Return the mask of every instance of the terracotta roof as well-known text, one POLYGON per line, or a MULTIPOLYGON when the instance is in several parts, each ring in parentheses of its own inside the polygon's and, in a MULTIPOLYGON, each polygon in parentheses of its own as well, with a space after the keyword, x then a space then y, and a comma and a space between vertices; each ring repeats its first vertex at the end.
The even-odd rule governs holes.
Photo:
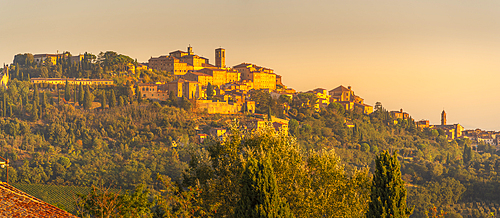
POLYGON ((0 182, 0 217, 76 217, 76 216, 40 200, 21 191, 3 182, 0 182))

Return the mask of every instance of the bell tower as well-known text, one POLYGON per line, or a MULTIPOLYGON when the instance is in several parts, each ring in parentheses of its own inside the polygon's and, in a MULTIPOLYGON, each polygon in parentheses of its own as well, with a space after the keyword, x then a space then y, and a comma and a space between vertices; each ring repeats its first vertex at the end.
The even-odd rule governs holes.
POLYGON ((441 114, 441 125, 446 125, 446 114, 444 110, 443 110, 441 114))
POLYGON ((189 45, 188 48, 188 52, 187 50, 188 54, 189 55, 193 55, 192 47, 189 45))
POLYGON ((215 57, 216 67, 224 68, 225 66, 225 49, 221 48, 219 48, 215 50, 215 57))

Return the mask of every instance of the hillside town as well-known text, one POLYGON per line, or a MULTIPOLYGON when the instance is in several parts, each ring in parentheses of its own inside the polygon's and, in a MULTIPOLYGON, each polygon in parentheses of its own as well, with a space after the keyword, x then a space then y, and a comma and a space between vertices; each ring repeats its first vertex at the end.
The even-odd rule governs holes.
MULTIPOLYGON (((25 212, 59 214, 70 217, 65 211, 30 196, 36 192, 26 194, 23 186, 45 182, 67 185, 74 189, 75 185, 92 186, 98 175, 91 174, 104 166, 86 160, 94 155, 109 152, 106 156, 99 156, 100 162, 112 170, 103 170, 101 175, 109 175, 108 181, 119 178, 118 184, 129 188, 138 187, 146 181, 151 183, 155 174, 163 174, 174 180, 194 184, 205 174, 197 174, 215 165, 196 166, 209 163, 213 153, 225 157, 234 140, 239 140, 254 149, 252 140, 276 140, 271 146, 295 146, 291 150, 268 148, 277 152, 293 152, 303 150, 338 151, 340 159, 329 155, 330 160, 345 161, 352 170, 365 165, 366 160, 384 150, 399 150, 401 155, 393 157, 409 164, 403 177, 406 182, 423 181, 424 175, 416 175, 411 164, 437 163, 466 165, 473 161, 473 156, 489 158, 489 154, 500 150, 500 131, 467 130, 459 123, 449 124, 445 110, 440 113, 441 123, 432 125, 427 119, 417 121, 404 109, 387 111, 379 101, 373 106, 366 103, 364 98, 356 94, 350 84, 299 92, 285 85, 282 77, 271 68, 245 62, 232 66, 226 66, 226 49, 215 48, 215 63, 195 53, 190 45, 186 51, 177 50, 158 57, 152 57, 145 63, 139 63, 130 57, 111 51, 101 52, 98 56, 87 53, 73 56, 68 52, 53 54, 16 54, 12 64, 4 66, 1 72, 0 107, 0 137, 0 143, 11 148, 0 154, 7 157, 0 165, 16 166, 11 180, 17 186, 12 186, 7 175, 5 183, 0 183, 7 203, 20 199, 34 206, 26 210, 0 210, 0 214, 16 216, 25 212), (43 146, 21 143, 22 139, 43 141, 43 146), (89 168, 82 172, 81 166, 89 168), (50 162, 39 161, 51 158, 50 162), (123 161, 124 157, 134 161, 123 161)), ((80 202, 58 199, 55 203, 64 203, 71 213, 78 214, 80 202)), ((315 168, 309 168, 309 162, 299 169, 312 169, 303 175, 316 176, 315 168)), ((81 195, 80 200, 94 197, 81 195)), ((418 213, 422 213, 424 206, 419 206, 418 213)), ((13 203, 9 207, 20 207, 13 203)), ((135 203, 121 202, 126 205, 135 203)))
MULTIPOLYGON (((192 105, 191 110, 211 114, 230 114, 247 113, 252 114, 256 113, 256 102, 251 99, 251 93, 258 91, 268 92, 275 101, 281 98, 294 99, 300 93, 282 83, 282 76, 275 73, 272 69, 245 62, 231 67, 226 66, 226 51, 223 47, 215 49, 215 64, 211 64, 208 58, 197 55, 193 52, 193 47, 189 46, 186 51, 177 50, 171 52, 167 55, 150 58, 147 63, 128 64, 124 67, 131 75, 140 70, 153 70, 164 71, 173 76, 173 81, 152 81, 145 83, 138 81, 132 84, 134 92, 139 92, 142 97, 151 101, 164 102, 170 98, 187 99, 192 105)), ((500 132, 494 131, 486 131, 478 129, 472 130, 466 130, 459 124, 447 124, 445 110, 441 114, 441 123, 437 125, 431 125, 428 120, 414 121, 410 114, 402 110, 389 112, 395 119, 395 124, 400 120, 411 120, 421 129, 427 128, 443 131, 448 139, 467 138, 476 144, 481 142, 500 148, 500 132)), ((364 99, 356 95, 350 86, 341 86, 331 89, 318 88, 305 92, 314 96, 314 102, 305 102, 317 111, 333 103, 338 103, 346 110, 358 110, 365 114, 371 114, 374 110, 373 106, 364 103, 364 99)), ((63 85, 67 83, 73 85, 100 85, 111 86, 115 84, 113 79, 63 78, 39 78, 30 78, 31 83, 38 84, 44 84, 63 85)), ((48 63, 56 64, 59 59, 67 58, 73 64, 82 62, 85 56, 81 54, 73 57, 64 52, 63 54, 34 54, 34 62, 39 64, 48 63)), ((279 119, 279 121, 273 121, 272 125, 277 129, 282 128, 287 129, 289 116, 279 118, 275 117, 271 119, 279 119)), ((201 132, 198 137, 201 141, 210 133, 217 137, 221 137, 225 132, 215 130, 208 133, 201 132)), ((9 78, 7 64, 2 75, 1 83, 5 88, 9 78)), ((266 122, 263 115, 253 122, 266 122)), ((344 124, 353 129, 353 125, 347 119, 344 124)), ((284 103, 283 108, 285 114, 290 106, 284 103)), ((261 126, 261 124, 249 125, 252 126, 261 126)))

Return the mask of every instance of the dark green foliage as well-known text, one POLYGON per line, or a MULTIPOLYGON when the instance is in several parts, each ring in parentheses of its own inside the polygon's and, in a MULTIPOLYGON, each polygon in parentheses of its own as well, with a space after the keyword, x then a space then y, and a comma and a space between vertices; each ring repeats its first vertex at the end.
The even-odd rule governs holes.
POLYGON ((463 158, 464 164, 469 164, 473 157, 472 149, 469 143, 467 142, 469 141, 463 141, 462 140, 464 149, 463 154, 463 158))
POLYGON ((120 106, 121 107, 125 105, 124 100, 122 96, 119 97, 118 106, 120 106))
POLYGON ((84 102, 84 92, 86 91, 84 91, 82 83, 80 83, 78 93, 79 93, 78 102, 80 106, 82 106, 84 102))
POLYGON ((137 103, 142 103, 143 100, 141 91, 140 90, 138 86, 135 91, 136 92, 136 96, 135 96, 137 101, 139 102, 137 103))
POLYGON ((93 100, 93 96, 91 92, 90 91, 89 86, 86 86, 84 97, 84 99, 83 106, 85 110, 87 110, 91 108, 93 100))
POLYGON ((180 107, 187 111, 189 111, 192 107, 192 103, 185 97, 183 97, 180 103, 180 107))
POLYGON ((113 88, 111 91, 109 102, 109 107, 111 108, 116 107, 116 98, 113 88))
POLYGON ((71 96, 71 92, 70 87, 67 80, 66 79, 65 89, 65 93, 64 97, 67 103, 68 101, 69 103, 71 96))
POLYGON ((214 95, 214 89, 212 84, 210 83, 208 83, 206 90, 207 95, 207 99, 210 99, 208 100, 212 99, 212 98, 214 95))
POLYGON ((104 109, 106 108, 106 92, 104 89, 102 94, 101 101, 101 108, 104 109))
POLYGON ((273 169, 269 160, 265 159, 258 160, 254 158, 250 158, 247 163, 240 182, 242 186, 241 189, 241 196, 239 201, 235 210, 235 217, 248 218, 259 218, 272 217, 276 218, 281 217, 293 217, 289 207, 285 200, 280 197, 273 169))
POLYGON ((60 103, 60 99, 61 99, 59 87, 56 83, 57 95, 57 103, 59 106, 60 103))
POLYGON ((397 151, 391 156, 388 151, 384 151, 375 159, 375 171, 374 173, 371 191, 371 201, 369 205, 369 209, 366 215, 370 218, 387 218, 391 217, 400 218, 408 217, 413 213, 413 208, 408 208, 406 204, 406 198, 407 194, 404 182, 401 178, 401 172, 399 162, 397 159, 397 151))

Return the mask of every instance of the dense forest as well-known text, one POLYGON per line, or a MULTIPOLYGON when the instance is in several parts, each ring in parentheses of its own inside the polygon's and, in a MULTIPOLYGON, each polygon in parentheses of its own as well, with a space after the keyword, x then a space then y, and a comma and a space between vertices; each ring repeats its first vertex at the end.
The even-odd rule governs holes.
MULTIPOLYGON (((84 217, 103 213, 92 199, 100 199, 104 196, 112 196, 117 207, 105 213, 122 217, 234 217, 245 217, 253 200, 266 195, 267 207, 276 208, 275 217, 362 217, 370 211, 378 162, 387 152, 393 154, 401 173, 400 189, 407 189, 407 207, 415 206, 411 217, 500 217, 499 176, 496 171, 500 168, 500 157, 495 147, 480 143, 472 149, 471 142, 465 139, 448 140, 444 132, 434 129, 419 129, 411 119, 403 120, 393 118, 381 103, 377 103, 374 114, 366 115, 359 111, 347 111, 336 102, 316 111, 311 102, 316 102, 313 94, 301 93, 291 99, 284 97, 273 99, 267 92, 255 91, 250 96, 257 104, 257 113, 289 119, 289 132, 277 131, 270 127, 252 131, 246 128, 247 121, 254 119, 254 114, 214 115, 193 111, 189 100, 172 97, 166 102, 150 102, 134 92, 132 84, 138 81, 170 81, 173 77, 166 72, 148 70, 131 73, 125 69, 128 64, 138 64, 132 58, 112 52, 104 52, 97 56, 87 53, 80 63, 72 63, 66 59, 58 59, 55 65, 51 63, 34 64, 32 54, 18 54, 9 70, 11 77, 8 89, 0 89, 0 156, 10 159, 9 184, 45 184, 90 187, 95 191, 77 198, 78 211, 69 211, 84 217), (35 77, 98 78, 113 78, 116 86, 32 85, 28 80, 35 77), (210 128, 228 128, 228 133, 223 139, 211 138, 199 143, 197 133, 207 133, 210 128), (253 184, 255 178, 265 181, 266 187, 256 188, 260 184, 253 184), (352 129, 346 123, 355 124, 352 129)), ((5 171, 1 170, 1 179, 5 178, 5 171)))

